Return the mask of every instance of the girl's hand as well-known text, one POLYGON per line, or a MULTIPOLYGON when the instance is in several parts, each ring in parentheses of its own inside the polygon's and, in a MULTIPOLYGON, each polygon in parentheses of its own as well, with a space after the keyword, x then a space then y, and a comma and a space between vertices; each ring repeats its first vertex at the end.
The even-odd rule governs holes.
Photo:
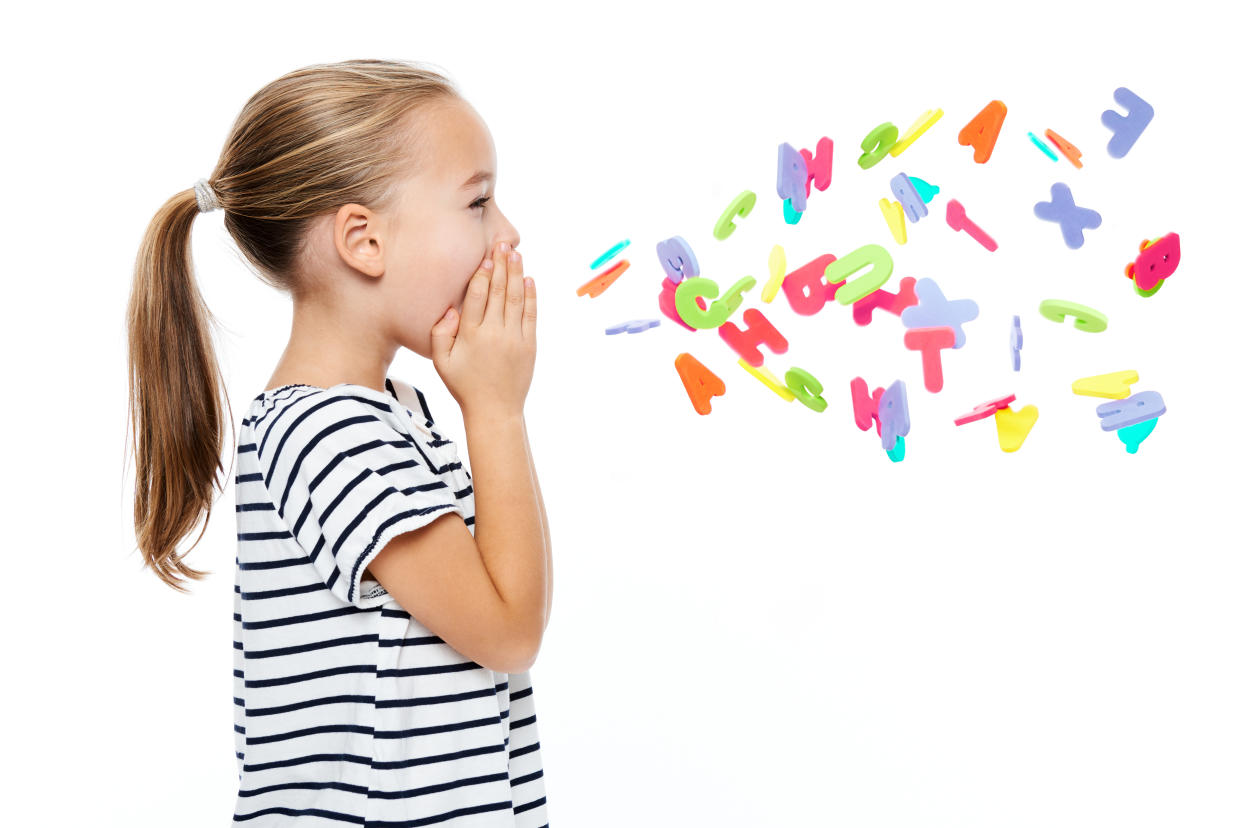
POLYGON ((431 331, 432 364, 464 412, 487 410, 507 414, 522 411, 532 377, 536 350, 535 328, 536 305, 533 279, 526 283, 520 254, 511 262, 498 244, 469 282, 460 318, 451 307, 431 331))

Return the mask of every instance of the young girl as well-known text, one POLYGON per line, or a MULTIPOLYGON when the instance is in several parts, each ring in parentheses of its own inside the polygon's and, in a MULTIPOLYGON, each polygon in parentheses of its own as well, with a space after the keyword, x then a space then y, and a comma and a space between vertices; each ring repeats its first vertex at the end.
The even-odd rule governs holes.
POLYGON ((224 439, 219 375, 204 307, 190 264, 190 229, 197 213, 222 208, 225 228, 265 281, 292 296, 291 339, 265 388, 249 405, 237 440, 237 546, 233 626, 235 739, 240 785, 233 822, 252 826, 349 823, 367 826, 546 826, 548 821, 530 674, 547 623, 553 582, 547 524, 522 414, 535 359, 535 291, 515 250, 519 235, 494 203, 495 154, 487 127, 449 80, 405 61, 357 60, 296 70, 262 88, 243 107, 213 174, 162 205, 141 242, 128 312, 130 415, 135 437, 137 538, 147 565, 173 588, 209 573, 185 565, 175 546, 211 508, 224 439), (434 420, 421 391, 386 374, 398 346, 428 357, 461 409, 478 485, 434 420))

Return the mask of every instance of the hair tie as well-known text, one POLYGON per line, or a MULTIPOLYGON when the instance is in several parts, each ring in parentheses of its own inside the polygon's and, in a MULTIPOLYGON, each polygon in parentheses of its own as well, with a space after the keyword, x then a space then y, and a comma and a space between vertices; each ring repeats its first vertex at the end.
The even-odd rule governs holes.
POLYGON ((209 212, 220 207, 220 203, 206 178, 198 180, 195 184, 194 188, 199 210, 201 212, 209 212))

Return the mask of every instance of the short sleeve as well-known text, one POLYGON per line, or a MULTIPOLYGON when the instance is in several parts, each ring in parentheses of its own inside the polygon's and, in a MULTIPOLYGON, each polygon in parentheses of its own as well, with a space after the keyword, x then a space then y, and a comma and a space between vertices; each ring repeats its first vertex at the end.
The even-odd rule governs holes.
POLYGON ((258 463, 273 505, 332 593, 344 602, 360 608, 374 607, 392 599, 379 585, 363 593, 361 588, 362 574, 373 558, 397 535, 417 529, 452 511, 466 518, 446 469, 436 467, 437 456, 394 423, 393 404, 334 388, 291 403, 271 425, 258 446, 258 463))

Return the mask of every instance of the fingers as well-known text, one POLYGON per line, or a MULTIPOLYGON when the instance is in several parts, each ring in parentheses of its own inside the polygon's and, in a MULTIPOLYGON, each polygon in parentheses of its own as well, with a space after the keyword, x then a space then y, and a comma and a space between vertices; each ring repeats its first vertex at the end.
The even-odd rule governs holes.
POLYGON ((505 326, 518 330, 522 326, 525 300, 524 269, 521 254, 514 250, 509 255, 507 266, 509 272, 507 292, 507 299, 504 316, 505 326))
POLYGON ((521 326, 523 338, 533 342, 535 335, 536 311, 536 301, 534 280, 532 279, 525 286, 525 295, 524 308, 521 326))
POLYGON ((504 308, 508 282, 507 250, 502 250, 502 245, 494 247, 493 256, 494 267, 491 276, 487 306, 484 314, 483 323, 502 327, 504 323, 504 308))
POLYGON ((492 273, 494 269, 494 262, 490 255, 484 260, 468 284, 467 291, 462 306, 459 330, 465 330, 467 326, 476 327, 483 322, 490 286, 492 273))

